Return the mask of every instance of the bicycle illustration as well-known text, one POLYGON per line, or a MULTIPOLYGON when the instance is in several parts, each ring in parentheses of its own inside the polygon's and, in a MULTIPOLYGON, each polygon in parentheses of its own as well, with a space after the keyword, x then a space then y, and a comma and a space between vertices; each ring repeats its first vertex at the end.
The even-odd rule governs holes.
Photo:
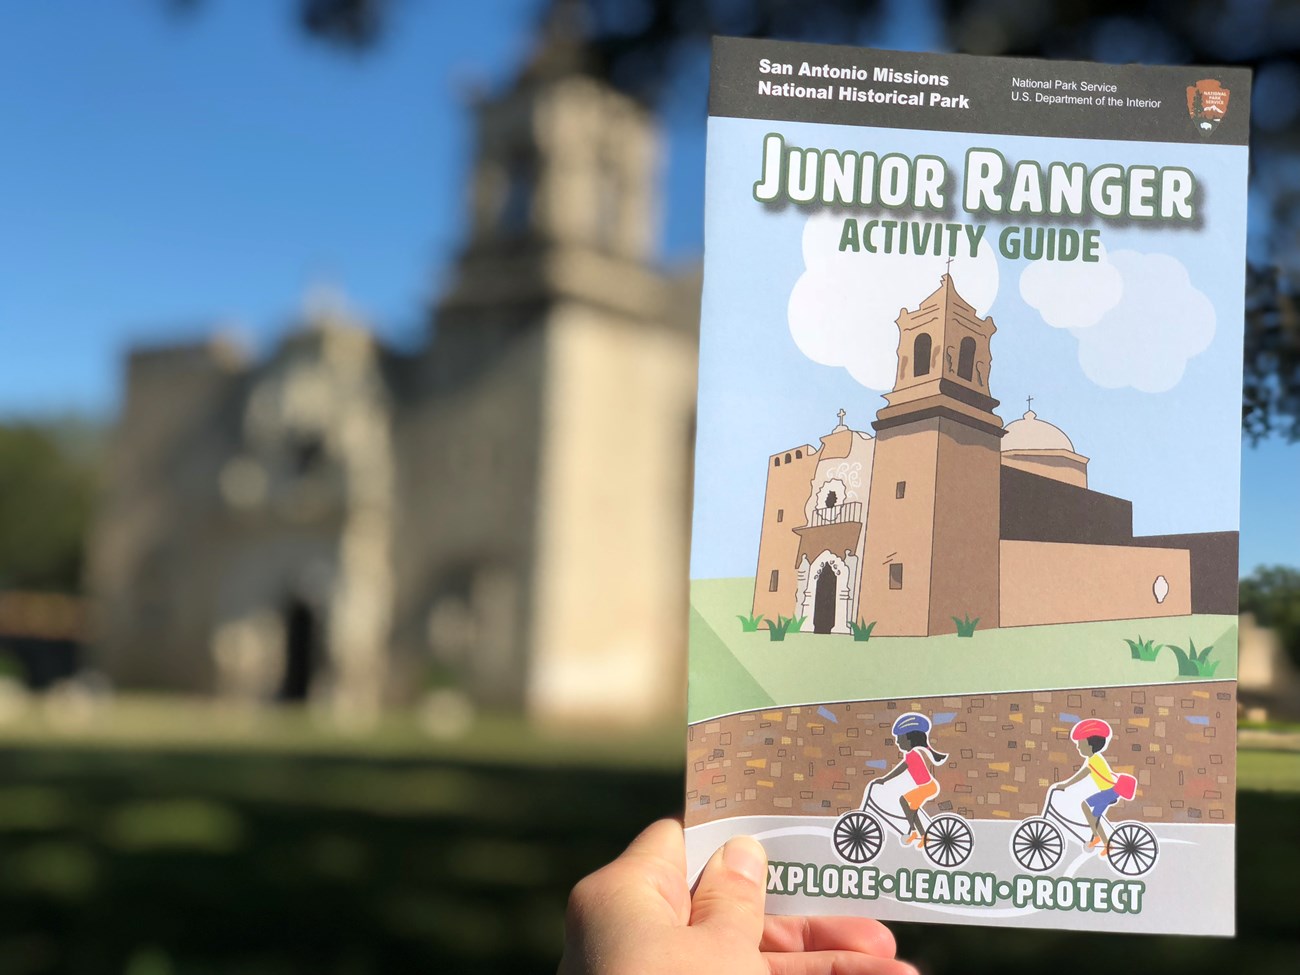
MULTIPOLYGON (((900 836, 906 836, 912 828, 907 817, 901 811, 900 800, 913 785, 908 779, 899 778, 888 781, 874 780, 865 788, 861 808, 843 813, 836 822, 832 835, 834 848, 842 859, 853 864, 867 863, 876 857, 883 846, 884 826, 900 836)), ((974 844, 973 833, 969 824, 962 817, 948 813, 931 816, 922 809, 918 809, 924 840, 922 848, 927 857, 938 866, 948 868, 958 866, 970 857, 974 844)))
MULTIPOLYGON (((1094 832, 1082 814, 1081 805, 1096 786, 1086 780, 1064 788, 1049 791, 1041 815, 1023 820, 1014 831, 1010 843, 1012 856, 1025 869, 1039 873, 1049 871, 1059 863, 1064 855, 1066 837, 1071 838, 1086 850, 1094 832)), ((1140 876, 1150 871, 1158 860, 1159 848, 1155 835, 1146 825, 1136 822, 1122 822, 1111 826, 1102 815, 1101 822, 1108 836, 1106 861, 1122 876, 1140 876)))

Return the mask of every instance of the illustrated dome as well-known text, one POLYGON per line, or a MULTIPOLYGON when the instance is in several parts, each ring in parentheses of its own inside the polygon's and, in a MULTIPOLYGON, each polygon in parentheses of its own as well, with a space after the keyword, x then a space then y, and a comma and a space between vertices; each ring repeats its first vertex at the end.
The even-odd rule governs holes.
POLYGON ((1018 450, 1063 450, 1074 452, 1074 447, 1068 436, 1060 429, 1052 424, 1038 418, 1035 412, 1027 410, 1022 418, 1007 424, 1001 443, 1001 451, 1018 450))

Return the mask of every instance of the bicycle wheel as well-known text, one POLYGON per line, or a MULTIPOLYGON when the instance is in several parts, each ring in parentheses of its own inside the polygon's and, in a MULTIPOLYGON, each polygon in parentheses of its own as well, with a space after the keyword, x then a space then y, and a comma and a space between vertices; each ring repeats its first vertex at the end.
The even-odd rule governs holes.
POLYGON ((1146 873, 1154 866, 1158 857, 1158 845, 1154 833, 1142 823, 1124 822, 1115 827, 1107 844, 1109 852, 1107 858, 1114 869, 1121 874, 1128 876, 1138 876, 1146 873))
POLYGON ((1036 872, 1045 872, 1057 865, 1063 855, 1064 843, 1060 830, 1050 821, 1040 817, 1025 820, 1018 825, 1011 838, 1011 851, 1016 861, 1024 868, 1036 872))
POLYGON ((883 843, 882 829, 875 818, 860 810, 855 810, 843 814, 838 820, 833 831, 833 841, 835 849, 842 859, 850 863, 859 864, 868 862, 878 854, 883 843))
POLYGON ((925 853, 932 862, 941 867, 953 867, 962 863, 970 856, 973 849, 973 833, 970 826, 963 818, 948 813, 934 818, 925 832, 925 853))

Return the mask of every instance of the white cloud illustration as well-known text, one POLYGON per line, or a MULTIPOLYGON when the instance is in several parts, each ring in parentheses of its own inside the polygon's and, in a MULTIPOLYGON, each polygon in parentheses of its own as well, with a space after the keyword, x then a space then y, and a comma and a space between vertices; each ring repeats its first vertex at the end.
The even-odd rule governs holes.
POLYGON ((1048 325, 1069 329, 1078 342, 1079 365, 1091 381, 1105 388, 1129 387, 1154 394, 1171 389, 1181 381, 1188 361, 1208 348, 1216 331, 1216 314, 1211 300, 1193 284, 1184 265, 1169 254, 1114 251, 1097 264, 1030 265, 1021 275, 1020 287, 1023 300, 1039 310, 1048 325))
POLYGON ((1123 276, 1110 260, 1105 248, 1100 247, 1100 261, 1096 263, 1040 261, 1031 261, 1019 277, 1021 298, 1031 307, 1039 311, 1044 321, 1053 328, 1070 329, 1090 327, 1119 302, 1123 291, 1123 276))
MULTIPOLYGON (((793 339, 803 353, 818 364, 843 367, 861 384, 875 391, 892 389, 897 367, 898 330, 894 324, 902 308, 915 309, 923 298, 937 289, 948 265, 946 256, 839 251, 844 216, 822 210, 806 219, 802 243, 805 269, 792 290, 788 306, 788 321, 793 339)), ((983 317, 998 294, 999 266, 986 233, 972 259, 965 234, 962 230, 950 270, 961 296, 983 317)), ((882 229, 877 225, 872 241, 879 247, 883 241, 882 229)), ((945 225, 934 222, 931 234, 945 225)))

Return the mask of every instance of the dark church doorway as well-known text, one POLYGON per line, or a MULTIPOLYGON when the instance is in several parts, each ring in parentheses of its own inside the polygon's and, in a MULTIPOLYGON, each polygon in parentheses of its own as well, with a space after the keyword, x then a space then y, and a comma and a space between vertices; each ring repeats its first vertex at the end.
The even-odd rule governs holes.
POLYGON ((285 638, 285 666, 283 680, 276 699, 285 702, 301 702, 307 699, 318 653, 320 629, 315 610, 301 598, 293 597, 286 602, 284 610, 285 638))
POLYGON ((815 633, 830 633, 835 625, 835 607, 837 583, 838 577, 830 563, 823 563, 816 578, 813 621, 815 633))

